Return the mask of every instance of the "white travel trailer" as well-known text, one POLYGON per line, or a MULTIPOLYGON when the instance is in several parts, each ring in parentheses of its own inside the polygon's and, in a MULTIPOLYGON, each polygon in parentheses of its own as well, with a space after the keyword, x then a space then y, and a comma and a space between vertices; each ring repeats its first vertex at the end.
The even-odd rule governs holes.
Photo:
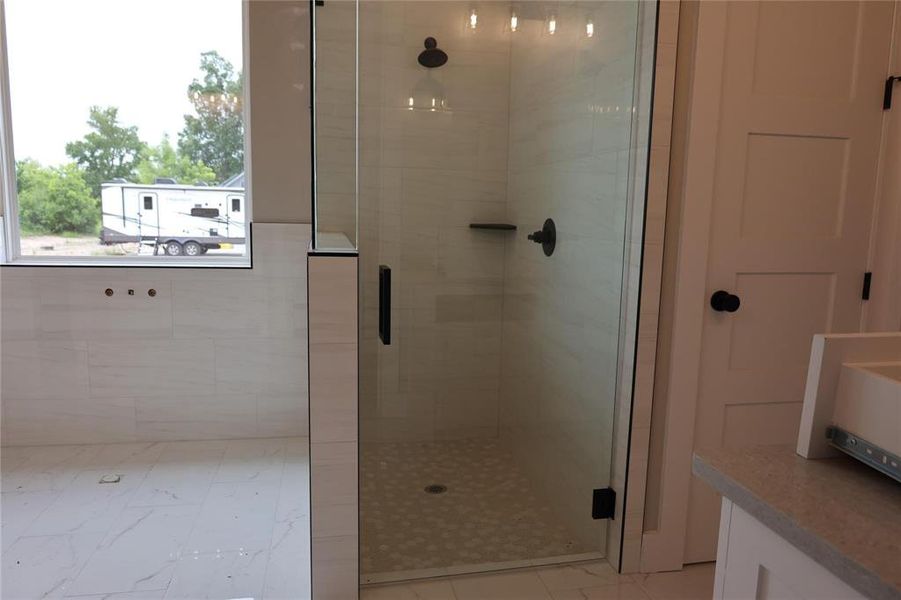
POLYGON ((210 249, 217 249, 245 243, 246 211, 243 177, 237 176, 224 183, 222 187, 181 185, 170 179, 159 179, 152 185, 134 184, 121 180, 102 184, 102 227, 100 237, 102 243, 109 244, 128 242, 140 242, 154 244, 154 254, 161 250, 172 256, 198 256, 210 249))

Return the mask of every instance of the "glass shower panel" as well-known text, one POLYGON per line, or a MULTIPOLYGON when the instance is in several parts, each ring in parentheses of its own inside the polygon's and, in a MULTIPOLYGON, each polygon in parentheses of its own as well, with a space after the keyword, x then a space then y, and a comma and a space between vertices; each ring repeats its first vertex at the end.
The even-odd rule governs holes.
MULTIPOLYGON (((358 118, 361 328, 360 364, 361 552, 364 583, 542 563, 562 562, 604 555, 607 521, 591 519, 592 493, 610 484, 626 225, 632 169, 644 169, 630 161, 639 2, 417 2, 360 0, 359 7, 359 97, 358 118), (390 312, 386 306, 387 282, 378 277, 390 268, 390 312), (549 243, 548 218, 556 228, 555 246, 549 243)), ((317 9, 317 20, 338 4, 328 1, 317 9)))
POLYGON ((313 78, 314 178, 314 248, 320 251, 354 251, 358 245, 357 142, 357 32, 358 4, 352 0, 331 0, 328 10, 315 10, 313 28, 314 60, 313 78))

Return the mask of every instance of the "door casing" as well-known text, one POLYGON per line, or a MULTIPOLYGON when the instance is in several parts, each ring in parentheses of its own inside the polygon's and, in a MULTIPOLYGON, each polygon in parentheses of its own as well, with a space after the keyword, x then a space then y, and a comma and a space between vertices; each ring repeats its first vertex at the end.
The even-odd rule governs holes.
POLYGON ((691 484, 691 456, 695 439, 704 331, 710 286, 708 267, 716 192, 716 174, 723 96, 722 80, 726 57, 729 3, 708 3, 698 6, 697 35, 691 58, 693 67, 685 148, 685 168, 678 239, 668 241, 668 252, 676 252, 674 286, 672 293, 672 344, 659 350, 668 354, 669 364, 665 404, 655 397, 655 410, 660 404, 666 411, 664 427, 652 434, 662 436, 661 466, 650 471, 660 473, 657 519, 653 530, 646 530, 642 538, 641 571, 649 572, 680 569, 687 560, 685 547, 691 484))

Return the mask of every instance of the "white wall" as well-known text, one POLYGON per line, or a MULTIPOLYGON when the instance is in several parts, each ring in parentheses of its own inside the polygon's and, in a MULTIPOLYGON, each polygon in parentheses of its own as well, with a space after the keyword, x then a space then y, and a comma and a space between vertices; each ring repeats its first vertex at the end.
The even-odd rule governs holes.
POLYGON ((259 225, 254 226, 254 266, 253 270, 6 267, 0 271, 0 354, 2 358, 2 445, 121 442, 307 435, 307 348, 305 256, 310 236, 309 225, 259 225), (115 290, 111 298, 104 294, 106 287, 115 290), (154 298, 146 293, 151 287, 158 292, 154 298))
POLYGON ((302 0, 252 0, 248 8, 247 40, 250 50, 249 81, 254 250, 252 270, 209 269, 55 268, 4 267, 0 272, 1 443, 10 445, 307 435, 306 256, 310 225, 265 223, 310 223, 309 4, 302 0), (109 299, 102 292, 112 287, 116 294, 109 299), (153 299, 146 295, 149 287, 159 292, 153 299))

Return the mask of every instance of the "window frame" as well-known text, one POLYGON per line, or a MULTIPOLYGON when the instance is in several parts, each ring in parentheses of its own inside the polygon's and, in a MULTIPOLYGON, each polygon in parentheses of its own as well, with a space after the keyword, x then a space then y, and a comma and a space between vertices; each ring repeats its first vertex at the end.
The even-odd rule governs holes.
POLYGON ((244 143, 244 163, 245 185, 244 194, 245 252, 243 256, 202 257, 172 256, 112 256, 106 257, 84 256, 22 256, 17 192, 7 44, 5 3, 0 0, 0 207, 0 267, 98 267, 207 268, 252 269, 252 198, 250 106, 250 61, 249 10, 250 0, 241 0, 242 22, 242 51, 244 143))

